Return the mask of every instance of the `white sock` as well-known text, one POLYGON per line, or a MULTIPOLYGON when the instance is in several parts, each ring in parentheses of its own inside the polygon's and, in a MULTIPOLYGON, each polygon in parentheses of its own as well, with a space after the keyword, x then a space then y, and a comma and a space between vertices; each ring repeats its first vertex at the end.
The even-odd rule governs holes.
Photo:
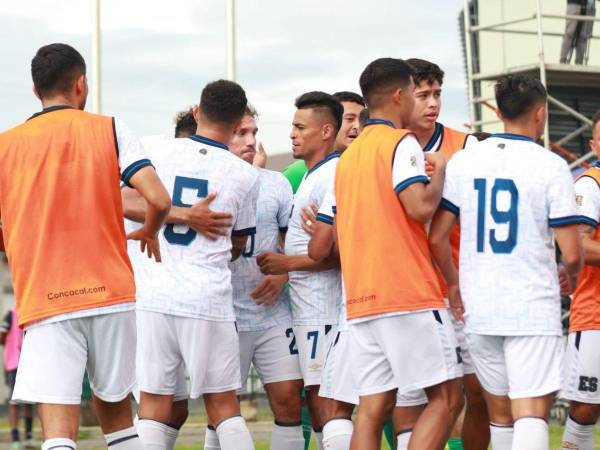
POLYGON ((168 432, 169 427, 165 424, 157 421, 146 419, 139 419, 137 427, 139 437, 145 450, 167 450, 169 441, 168 432))
POLYGON ((336 418, 328 421, 323 428, 322 437, 323 447, 329 450, 349 450, 353 429, 353 423, 350 419, 342 418, 336 418))
POLYGON ((303 450, 305 442, 301 425, 279 425, 275 423, 272 429, 270 450, 303 450))
POLYGON ((244 418, 240 416, 234 416, 223 421, 217 426, 216 431, 222 450, 254 450, 255 448, 250 432, 247 427, 244 418))
POLYGON ((143 446, 139 438, 136 427, 131 427, 129 428, 110 433, 104 436, 106 440, 109 450, 142 450, 143 446))
POLYGON ((318 450, 324 450, 323 441, 323 433, 322 431, 318 432, 313 429, 313 434, 315 437, 315 439, 317 447, 318 450))
POLYGON ((205 435, 204 450, 221 450, 218 436, 215 429, 211 427, 207 427, 205 435))
POLYGON ((533 417, 522 417, 524 418, 517 419, 514 424, 514 433, 512 449, 517 450, 527 449, 530 450, 547 450, 549 447, 549 439, 548 424, 544 419, 533 417))
POLYGON ((490 423, 490 428, 491 442, 492 450, 512 450, 514 429, 513 426, 501 425, 490 423))
POLYGON ((47 440, 43 442, 42 446, 42 450, 47 450, 51 449, 56 450, 76 450, 76 443, 70 439, 64 438, 53 438, 47 440))
POLYGON ((167 435, 167 450, 174 450, 175 445, 179 432, 179 430, 175 428, 168 426, 166 431, 167 435))
POLYGON ((397 446, 396 450, 407 450, 408 448, 409 441, 412 434, 412 429, 407 429, 409 430, 402 431, 397 434, 397 446))
POLYGON ((561 448, 563 450, 594 450, 593 433, 595 425, 583 425, 576 422, 569 416, 566 422, 561 448))

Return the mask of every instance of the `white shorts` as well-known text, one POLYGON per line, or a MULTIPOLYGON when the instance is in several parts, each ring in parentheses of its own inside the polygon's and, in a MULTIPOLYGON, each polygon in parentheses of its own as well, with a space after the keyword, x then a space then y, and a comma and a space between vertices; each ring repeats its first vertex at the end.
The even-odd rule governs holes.
POLYGON ((136 323, 134 310, 66 320, 34 326, 26 331, 21 352, 13 400, 21 402, 45 403, 78 405, 81 401, 83 374, 87 370, 93 392, 100 399, 107 402, 118 402, 127 397, 134 387, 135 381, 136 323))
POLYGON ((254 366, 263 385, 284 381, 302 379, 299 364, 298 351, 295 347, 295 338, 291 325, 280 325, 264 330, 239 332, 241 381, 242 385, 240 392, 245 392, 246 383, 250 369, 251 362, 254 366))
POLYGON ((356 382, 359 387, 359 396, 365 396, 397 389, 400 396, 462 376, 462 368, 460 363, 458 345, 447 309, 440 310, 416 312, 374 319, 349 325, 350 339, 348 356, 356 366, 356 382))
POLYGON ((343 402, 357 405, 359 400, 358 390, 355 383, 354 373, 355 365, 351 359, 347 357, 349 337, 348 329, 336 333, 327 355, 325 365, 322 374, 319 396, 332 399, 343 402))
POLYGON ((464 322, 460 322, 454 319, 451 313, 450 315, 451 320, 454 327, 456 337, 458 342, 460 355, 460 359, 462 363, 462 369, 464 375, 475 374, 475 369, 473 365, 472 357, 469 348, 464 330, 464 322))
POLYGON ((600 404, 600 392, 599 388, 600 370, 600 330, 588 330, 569 333, 564 368, 564 382, 560 396, 565 399, 588 404, 600 404))
POLYGON ((540 397, 560 390, 562 375, 563 345, 562 336, 498 336, 471 334, 467 334, 467 339, 478 379, 485 390, 493 395, 500 396, 507 396, 512 399, 540 397))
POLYGON ((219 322, 137 310, 137 374, 139 389, 144 392, 161 395, 180 395, 182 375, 186 368, 190 378, 190 397, 194 399, 206 393, 218 393, 236 390, 241 387, 240 378, 239 341, 234 322, 219 322))
POLYGON ((322 376, 322 372, 327 354, 335 334, 335 328, 331 325, 300 325, 292 327, 296 340, 296 344, 299 358, 300 368, 305 387, 311 386, 320 385, 322 376))

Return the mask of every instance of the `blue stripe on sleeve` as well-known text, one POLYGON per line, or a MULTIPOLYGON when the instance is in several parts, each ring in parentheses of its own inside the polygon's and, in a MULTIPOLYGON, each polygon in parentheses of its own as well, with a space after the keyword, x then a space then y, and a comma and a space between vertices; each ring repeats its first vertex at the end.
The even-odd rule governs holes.
POLYGON ((552 227, 559 227, 574 224, 583 224, 590 225, 594 227, 598 227, 598 222, 588 217, 580 215, 573 216, 568 216, 557 218, 552 218, 548 220, 549 226, 552 227))
POLYGON ((252 235, 256 233, 256 228, 254 227, 250 228, 247 228, 239 230, 233 230, 232 232, 232 236, 248 236, 252 235))
POLYGON ((318 213, 316 216, 316 220, 327 224, 329 225, 333 225, 333 217, 331 217, 327 215, 322 213, 318 213))
POLYGON ((400 193, 409 186, 415 183, 421 183, 428 184, 430 179, 426 176, 422 175, 418 175, 418 176, 411 177, 405 180, 398 184, 395 188, 395 192, 398 194, 400 193))
POLYGON ((440 207, 441 207, 449 211, 457 216, 461 215, 460 214, 460 208, 458 207, 450 201, 444 198, 442 198, 440 202, 440 207))
POLYGON ((145 167, 151 166, 154 167, 149 159, 141 159, 129 165, 126 169, 122 171, 121 179, 126 186, 132 187, 129 182, 132 177, 140 170, 145 167))

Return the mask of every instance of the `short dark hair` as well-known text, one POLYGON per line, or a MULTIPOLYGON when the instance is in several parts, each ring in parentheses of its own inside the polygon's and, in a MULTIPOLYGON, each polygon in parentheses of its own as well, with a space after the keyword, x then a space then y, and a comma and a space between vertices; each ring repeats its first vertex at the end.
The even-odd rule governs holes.
POLYGON ((193 112, 193 107, 181 111, 176 115, 175 120, 175 138, 183 137, 187 137, 196 133, 197 127, 197 123, 194 117, 193 112))
POLYGON ((349 91, 341 91, 333 94, 333 97, 337 99, 340 103, 343 102, 352 102, 360 105, 364 107, 366 106, 364 99, 359 94, 349 91))
POLYGON ((372 108, 377 101, 377 97, 381 94, 383 90, 389 89, 395 86, 401 87, 405 87, 410 84, 412 73, 409 65, 404 60, 393 58, 381 58, 370 62, 361 74, 359 81, 362 94, 368 106, 372 108))
POLYGON ((247 105, 247 99, 244 89, 236 83, 228 80, 221 79, 210 83, 206 85, 202 92, 199 107, 203 115, 211 122, 227 124, 232 124, 238 121, 244 116, 247 105))
POLYGON ((364 128, 368 121, 370 116, 369 117, 369 112, 368 108, 364 108, 360 113, 359 115, 359 119, 360 127, 363 128, 364 128))
POLYGON ((54 43, 39 48, 31 63, 31 73, 33 82, 36 90, 41 97, 45 97, 57 94, 62 94, 68 92, 77 78, 81 75, 86 73, 86 66, 85 61, 80 53, 74 48, 66 44, 58 43, 54 43))
POLYGON ((600 110, 597 110, 592 117, 592 132, 595 127, 600 121, 600 110))
POLYGON ((495 86, 495 94, 497 106, 504 117, 509 120, 513 120, 518 118, 529 111, 535 104, 546 100, 547 96, 546 90, 542 83, 536 78, 530 75, 509 75, 499 78, 495 86))
POLYGON ((479 141, 482 141, 487 139, 492 136, 492 133, 484 132, 475 132, 470 134, 474 137, 479 141))
POLYGON ((417 85, 424 81, 431 85, 436 81, 441 85, 443 84, 444 72, 437 64, 421 59, 416 58, 412 58, 406 60, 412 71, 413 80, 417 85))
POLYGON ((343 107, 339 101, 332 95, 321 91, 313 91, 304 94, 298 97, 295 102, 296 109, 311 109, 322 112, 324 111, 328 113, 334 121, 336 133, 338 132, 341 126, 343 114, 343 107))

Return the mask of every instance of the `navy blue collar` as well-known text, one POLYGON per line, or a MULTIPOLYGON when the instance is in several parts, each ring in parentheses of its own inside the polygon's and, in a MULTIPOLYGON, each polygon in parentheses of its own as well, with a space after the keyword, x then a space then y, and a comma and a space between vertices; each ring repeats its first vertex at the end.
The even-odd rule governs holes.
POLYGON ((55 105, 57 106, 53 106, 45 108, 41 111, 34 114, 28 119, 26 120, 29 120, 44 114, 55 111, 59 110, 70 109, 75 109, 71 106, 67 105, 55 105))
POLYGON ((516 134, 506 133, 493 133, 491 137, 501 138, 504 139, 519 140, 523 141, 536 142, 532 138, 525 136, 516 134))
POLYGON ((600 169, 600 161, 596 161, 596 163, 594 165, 595 168, 600 169))
POLYGON ((320 161, 311 169, 307 171, 305 178, 315 171, 321 166, 332 159, 341 157, 340 156, 340 152, 336 151, 334 151, 326 156, 325 158, 320 161))
POLYGON ((369 119, 365 125, 365 127, 371 125, 378 125, 378 124, 390 126, 390 127, 395 128, 395 125, 390 121, 382 119, 369 119))
MULTIPOLYGON (((423 147, 423 151, 426 152, 430 151, 434 149, 435 144, 440 140, 440 143, 443 138, 443 134, 444 128, 442 124, 437 122, 436 121, 434 132, 432 136, 425 146, 423 147)), ((436 151, 437 151, 437 149, 433 150, 436 151)))
POLYGON ((224 144, 209 138, 202 136, 194 134, 194 135, 189 136, 189 138, 197 142, 201 143, 220 148, 225 150, 229 150, 228 146, 224 144))

